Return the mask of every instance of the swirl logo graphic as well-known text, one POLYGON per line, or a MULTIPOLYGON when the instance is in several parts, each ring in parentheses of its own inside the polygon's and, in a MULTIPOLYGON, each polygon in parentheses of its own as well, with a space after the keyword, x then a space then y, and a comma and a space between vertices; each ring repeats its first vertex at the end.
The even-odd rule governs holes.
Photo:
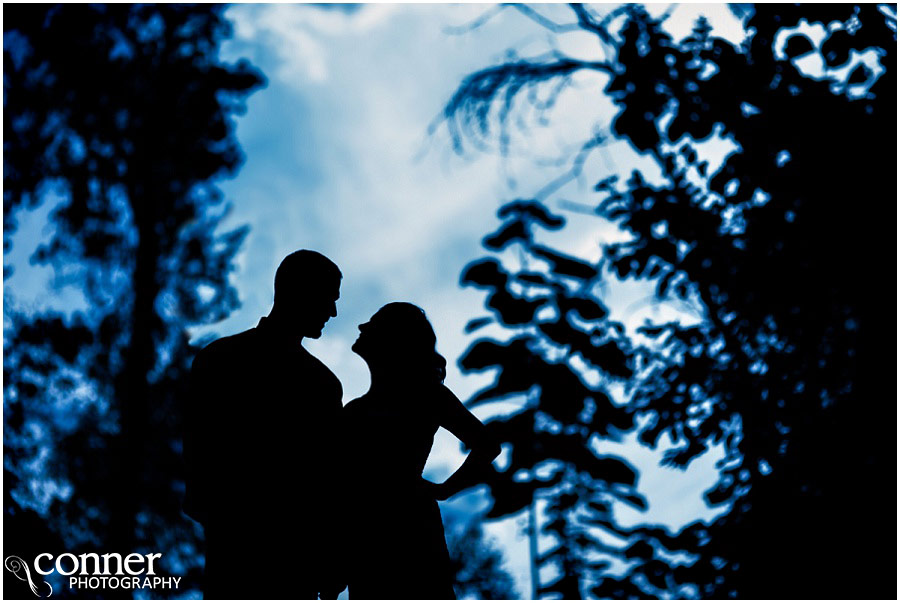
MULTIPOLYGON (((5 559, 5 568, 10 571, 20 580, 27 581, 31 590, 36 597, 43 597, 39 593, 38 587, 32 579, 30 570, 28 564, 21 558, 12 554, 5 559)), ((51 585, 47 582, 43 580, 43 584, 47 585, 50 590, 46 597, 52 595, 53 589, 51 585)))

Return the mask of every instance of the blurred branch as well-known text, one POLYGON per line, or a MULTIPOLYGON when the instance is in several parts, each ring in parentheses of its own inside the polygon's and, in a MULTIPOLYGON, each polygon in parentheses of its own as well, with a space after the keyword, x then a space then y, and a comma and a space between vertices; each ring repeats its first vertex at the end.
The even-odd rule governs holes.
POLYGON ((498 4, 484 12, 474 20, 467 24, 456 26, 445 26, 442 30, 449 35, 459 35, 473 31, 479 28, 505 9, 509 7, 509 4, 498 4))
POLYGON ((448 26, 444 28, 444 32, 454 36, 470 32, 482 26, 508 7, 512 8, 544 28, 556 34, 572 32, 584 29, 580 23, 558 23, 540 13, 530 6, 525 4, 507 3, 501 3, 489 9, 470 23, 458 26, 448 26))
POLYGON ((616 8, 609 13, 599 22, 595 20, 595 16, 582 4, 573 3, 569 5, 575 13, 578 18, 579 27, 585 30, 596 34, 606 43, 617 48, 616 42, 609 33, 608 26, 614 18, 623 14, 627 11, 627 7, 624 6, 616 8))
POLYGON ((671 16, 674 11, 679 5, 678 3, 671 3, 664 12, 659 18, 659 22, 665 21, 671 16))
MULTIPOLYGON (((491 108, 496 98, 502 96, 503 100, 500 110, 500 125, 504 125, 509 111, 516 96, 523 88, 556 78, 565 77, 581 70, 591 70, 614 74, 615 70, 611 64, 600 61, 584 61, 570 58, 554 53, 557 61, 536 63, 531 59, 523 59, 484 69, 469 76, 463 81, 444 108, 442 119, 448 123, 455 151, 461 152, 463 136, 456 121, 461 117, 463 126, 474 127, 478 135, 485 136, 489 130, 491 108)), ((429 126, 430 132, 437 128, 437 122, 429 126)), ((469 136, 477 143, 477 137, 469 136)))
POLYGON ((592 151, 599 147, 608 141, 608 138, 601 133, 597 133, 585 143, 581 147, 573 161, 570 169, 553 180, 542 188, 535 194, 534 199, 543 200, 569 182, 577 178, 582 174, 585 162, 592 151))
POLYGON ((557 23, 536 11, 528 5, 522 4, 514 4, 513 7, 519 12, 546 29, 554 33, 566 33, 582 29, 581 23, 571 23, 561 24, 557 23))

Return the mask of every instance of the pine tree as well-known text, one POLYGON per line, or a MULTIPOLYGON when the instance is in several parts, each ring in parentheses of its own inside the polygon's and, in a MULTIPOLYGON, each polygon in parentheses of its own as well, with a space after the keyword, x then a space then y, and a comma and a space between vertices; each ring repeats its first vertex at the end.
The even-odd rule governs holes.
MULTIPOLYGON (((618 105, 609 133, 655 163, 658 172, 604 175, 597 185, 597 214, 618 223, 631 238, 623 243, 605 244, 602 263, 585 267, 613 286, 617 278, 640 278, 656 284, 658 302, 690 301, 704 308, 702 324, 647 324, 641 332, 650 344, 629 336, 616 344, 636 368, 624 414, 650 416, 639 437, 654 446, 664 432, 680 445, 666 454, 665 463, 683 467, 718 442, 727 448, 719 485, 706 494, 709 505, 731 504, 731 511, 710 526, 698 522, 674 536, 651 525, 620 533, 630 544, 622 553, 631 560, 625 577, 602 577, 591 594, 602 597, 655 596, 677 592, 709 597, 896 597, 894 580, 896 398, 892 380, 894 356, 883 349, 884 333, 894 333, 894 259, 896 204, 896 8, 871 5, 762 5, 742 11, 748 36, 740 48, 712 35, 709 23, 701 18, 688 38, 675 42, 662 26, 666 16, 653 17, 638 5, 626 5, 601 18, 588 6, 572 5, 577 27, 595 35, 611 59, 585 62, 555 53, 532 60, 517 59, 468 76, 444 111, 460 145, 466 136, 486 137, 509 116, 516 95, 587 70, 607 74, 605 91, 618 105), (705 142, 729 139, 738 147, 717 166, 702 158, 705 142), (803 19, 824 29, 822 40, 812 40, 799 25, 803 19), (823 73, 810 75, 801 59, 819 57, 823 73), (666 551, 687 553, 693 562, 670 562, 666 551)), ((541 352, 522 344, 520 352, 501 361, 496 385, 513 382, 511 375, 542 375, 529 369, 541 352)), ((499 292, 510 279, 502 275, 475 281, 471 267, 463 278, 499 292)), ((519 444, 540 441, 540 432, 524 419, 519 444)), ((552 260, 529 277, 533 283, 557 270, 552 260)), ((523 313, 517 327, 538 328, 543 319, 523 313)), ((571 351, 583 338, 567 332, 559 342, 571 351)), ((462 362, 469 369, 487 365, 469 360, 480 344, 476 342, 462 362)), ((606 372, 622 363, 606 360, 597 367, 606 372)), ((579 405, 583 394, 576 389, 569 404, 579 405)), ((541 451, 533 462, 554 458, 541 451)), ((591 137, 582 150, 591 153, 591 137)))

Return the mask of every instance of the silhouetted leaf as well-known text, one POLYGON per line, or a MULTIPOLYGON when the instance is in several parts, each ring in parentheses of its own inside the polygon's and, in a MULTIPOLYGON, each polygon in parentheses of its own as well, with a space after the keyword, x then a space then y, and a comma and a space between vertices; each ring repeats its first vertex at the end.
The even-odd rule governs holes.
POLYGON ((490 482, 491 494, 493 498, 493 503, 486 515, 487 518, 500 518, 520 511, 531 503, 535 485, 527 482, 523 483, 515 482, 509 479, 499 478, 490 482))
POLYGON ((591 501, 587 504, 591 510, 603 516, 607 516, 610 511, 610 507, 607 503, 603 502, 595 501, 591 501))
POLYGON ((530 242, 531 238, 530 233, 524 221, 517 219, 508 222, 501 226, 501 228, 493 234, 486 237, 483 242, 488 249, 497 250, 501 250, 514 241, 530 242))
POLYGON ((471 345, 459 362, 460 366, 467 370, 481 370, 499 365, 509 365, 521 367, 526 367, 529 361, 530 353, 527 347, 528 338, 517 338, 506 343, 488 339, 480 339, 471 345))
POLYGON ((556 300, 561 314, 565 314, 570 311, 574 311, 578 313, 582 319, 590 321, 596 320, 600 320, 608 316, 608 309, 598 300, 584 298, 559 295, 556 300))
POLYGON ((471 284, 483 287, 500 287, 504 286, 507 280, 508 276, 498 261, 489 258, 470 263, 464 270, 463 274, 460 281, 462 285, 471 284))
POLYGON ((529 323, 533 319, 535 314, 547 301, 547 297, 541 297, 534 299, 528 299, 511 294, 505 289, 499 289, 489 296, 487 305, 495 310, 499 319, 506 325, 519 325, 529 323))
POLYGON ((690 462, 692 460, 701 454, 706 451, 706 446, 701 443, 692 440, 686 447, 679 448, 668 450, 664 453, 661 463, 663 465, 681 469, 685 469, 690 462))
POLYGON ((813 51, 814 47, 808 37, 802 34, 796 34, 788 37, 784 50, 789 60, 813 51))
POLYGON ((471 320, 467 323, 464 329, 466 333, 471 333, 493 322, 493 319, 489 317, 484 317, 471 320))
POLYGON ((871 71, 863 64, 859 64, 851 73, 847 81, 848 85, 853 85, 862 84, 868 81, 871 76, 871 71))
POLYGON ((563 227, 565 223, 564 219, 560 216, 550 213, 540 202, 532 200, 518 200, 503 205, 498 212, 498 216, 502 219, 510 217, 532 220, 538 223, 545 228, 552 230, 557 230, 563 227))
POLYGON ((850 33, 845 30, 839 30, 831 33, 822 44, 821 51, 825 59, 826 64, 830 67, 836 67, 845 64, 849 59, 850 53, 854 46, 854 38, 850 33))
POLYGON ((601 479, 607 482, 627 485, 632 486, 636 485, 638 473, 627 461, 617 456, 603 456, 597 458, 591 465, 590 472, 595 479, 601 479))
POLYGON ((548 584, 542 586, 536 590, 538 595, 543 595, 555 593, 559 594, 562 599, 580 599, 579 581, 577 575, 571 575, 563 574, 562 576, 548 584))
POLYGON ((625 554, 626 558, 635 558, 652 559, 654 556, 654 549, 650 544, 643 540, 639 540, 626 549, 625 554))
POLYGON ((718 506, 728 501, 733 495, 733 486, 724 486, 720 485, 712 489, 711 489, 704 493, 704 498, 710 506, 718 506))
POLYGON ((614 340, 610 340, 600 345, 579 350, 591 364, 614 376, 625 378, 630 378, 633 373, 628 355, 625 354, 614 340))
POLYGON ((587 280, 594 278, 597 274, 597 269, 584 261, 551 250, 543 246, 533 245, 530 250, 537 256, 549 261, 551 266, 551 271, 566 276, 587 280))

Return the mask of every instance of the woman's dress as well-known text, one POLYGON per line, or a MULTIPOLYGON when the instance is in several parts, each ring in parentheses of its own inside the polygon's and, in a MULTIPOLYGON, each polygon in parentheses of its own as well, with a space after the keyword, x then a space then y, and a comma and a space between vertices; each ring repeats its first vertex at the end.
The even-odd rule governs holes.
POLYGON ((438 425, 430 398, 420 390, 413 392, 392 392, 388 395, 366 394, 344 406, 345 441, 348 452, 348 568, 349 596, 353 599, 454 599, 452 572, 438 504, 425 486, 422 474, 438 425))

